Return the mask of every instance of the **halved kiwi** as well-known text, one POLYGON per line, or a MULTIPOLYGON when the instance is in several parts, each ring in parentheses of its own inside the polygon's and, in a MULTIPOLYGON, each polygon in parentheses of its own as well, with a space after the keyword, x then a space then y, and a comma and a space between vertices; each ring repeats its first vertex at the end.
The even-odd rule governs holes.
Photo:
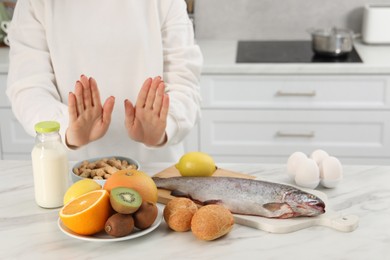
POLYGON ((110 195, 110 199, 111 205, 114 210, 119 213, 126 214, 131 214, 138 210, 142 203, 142 198, 140 194, 135 190, 130 188, 124 187, 116 187, 111 190, 110 195))

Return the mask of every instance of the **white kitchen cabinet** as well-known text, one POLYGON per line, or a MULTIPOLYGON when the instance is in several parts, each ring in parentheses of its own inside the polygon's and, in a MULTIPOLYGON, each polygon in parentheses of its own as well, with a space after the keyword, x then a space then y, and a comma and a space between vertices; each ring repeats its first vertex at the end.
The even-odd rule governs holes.
POLYGON ((14 159, 26 158, 30 159, 30 153, 33 147, 34 143, 34 138, 27 134, 19 123, 14 116, 10 109, 0 109, 0 118, 2 118, 2 121, 0 125, 1 136, 3 157, 9 159, 16 158, 14 159))
POLYGON ((0 159, 23 159, 30 160, 31 158, 30 153, 32 149, 34 142, 34 138, 28 135, 13 115, 9 101, 5 94, 6 86, 7 74, 0 74, 0 93, 2 93, 0 96, 0 150, 0 159))
POLYGON ((260 108, 269 109, 283 109, 287 108, 296 109, 355 109, 359 108, 368 109, 373 109, 390 108, 390 93, 387 91, 390 85, 390 77, 382 76, 312 76, 314 75, 298 76, 281 75, 273 76, 225 75, 203 75, 201 82, 201 90, 203 101, 203 108, 252 109, 260 108))
POLYGON ((185 152, 196 151, 200 150, 199 149, 199 142, 200 138, 199 137, 200 130, 200 126, 198 123, 191 131, 183 141, 184 145, 185 152))
MULTIPOLYGON (((236 64, 237 42, 229 40, 217 41, 218 40, 204 41, 198 40, 204 56, 204 65, 201 78, 202 116, 199 125, 194 128, 185 141, 186 151, 199 150, 210 153, 217 162, 257 162, 284 163, 292 152, 300 150, 308 154, 315 149, 321 148, 340 158, 343 163, 364 164, 390 164, 389 128, 390 112, 390 48, 385 46, 370 46, 355 42, 355 47, 364 62, 360 64, 335 64, 331 63, 315 64, 236 64)), ((4 94, 8 67, 8 51, 0 50, 0 145, 0 155, 2 159, 30 159, 30 151, 34 140, 25 133, 12 114, 9 101, 4 94)))
POLYGON ((6 89, 7 79, 7 74, 3 74, 5 73, 1 74, 0 75, 0 94, 1 92, 0 99, 0 108, 10 108, 11 105, 5 93, 6 89))
POLYGON ((212 155, 217 161, 226 162, 285 162, 290 154, 295 151, 301 151, 309 154, 316 149, 322 149, 348 163, 376 163, 387 164, 390 160, 390 76, 370 75, 298 75, 284 75, 262 76, 256 75, 202 75, 201 88, 203 101, 201 121, 199 131, 199 149, 212 155))

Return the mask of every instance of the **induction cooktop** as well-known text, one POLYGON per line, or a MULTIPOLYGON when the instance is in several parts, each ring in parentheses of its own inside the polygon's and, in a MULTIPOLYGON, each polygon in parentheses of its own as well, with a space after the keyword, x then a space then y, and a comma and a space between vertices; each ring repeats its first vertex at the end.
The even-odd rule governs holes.
POLYGON ((361 63, 362 60, 354 47, 350 53, 337 57, 332 57, 315 54, 312 49, 311 41, 239 41, 238 44, 236 63, 313 63, 317 62, 340 63, 361 63))

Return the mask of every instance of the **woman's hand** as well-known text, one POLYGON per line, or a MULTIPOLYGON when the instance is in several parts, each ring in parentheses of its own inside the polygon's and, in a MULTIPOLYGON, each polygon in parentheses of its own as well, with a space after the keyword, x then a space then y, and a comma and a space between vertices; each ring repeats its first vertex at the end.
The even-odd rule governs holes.
POLYGON ((165 133, 167 118, 169 107, 169 96, 165 92, 165 85, 160 76, 153 79, 148 78, 144 83, 139 93, 135 107, 127 98, 125 101, 125 124, 129 137, 136 141, 141 142, 149 146, 159 146, 164 144, 167 140, 166 133, 165 133))
POLYGON ((102 106, 99 92, 96 81, 91 77, 89 78, 83 75, 82 75, 75 85, 75 93, 70 92, 68 100, 69 118, 69 125, 65 135, 66 144, 71 148, 76 148, 85 145, 102 137, 108 130, 115 101, 114 97, 107 98, 103 106, 102 106))

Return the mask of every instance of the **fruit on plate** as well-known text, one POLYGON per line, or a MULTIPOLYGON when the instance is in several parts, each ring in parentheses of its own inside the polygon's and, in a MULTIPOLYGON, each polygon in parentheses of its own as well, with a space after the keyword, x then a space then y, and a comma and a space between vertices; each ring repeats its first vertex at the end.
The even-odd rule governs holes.
POLYGON ((105 224, 111 213, 111 208, 110 204, 109 193, 103 189, 91 191, 72 200, 62 207, 59 213, 59 216, 62 222, 67 228, 76 233, 80 235, 91 235, 99 232, 103 230, 105 226, 105 224))
POLYGON ((106 233, 112 236, 117 237, 121 237, 126 236, 132 233, 134 229, 134 220, 132 215, 130 214, 126 214, 116 213, 111 216, 108 219, 105 224, 104 228, 106 233))
POLYGON ((156 185, 151 177, 145 173, 141 171, 134 169, 126 169, 115 172, 109 179, 107 179, 103 187, 103 188, 109 192, 114 188, 119 187, 126 187, 131 188, 137 191, 141 196, 143 200, 149 202, 153 203, 157 203, 158 195, 158 191, 156 185))
POLYGON ((142 203, 142 198, 140 194, 136 191, 133 189, 125 187, 116 187, 111 190, 110 195, 110 202, 112 207, 116 212, 124 214, 131 214, 137 211, 140 207, 142 203))
POLYGON ((64 196, 63 201, 64 205, 68 203, 70 201, 86 193, 94 190, 98 190, 102 188, 100 184, 91 179, 82 179, 72 184, 67 190, 64 196))
POLYGON ((215 172, 217 168, 214 161, 212 157, 206 153, 200 152, 188 152, 181 157, 179 161, 175 166, 183 177, 193 177, 197 176, 200 177, 204 177, 211 176, 215 172))
POLYGON ((135 227, 142 230, 149 228, 153 224, 157 217, 158 213, 158 209, 156 205, 152 203, 144 201, 141 206, 133 215, 135 227))
POLYGON ((185 198, 175 197, 167 203, 164 209, 163 214, 165 221, 172 230, 180 232, 185 232, 191 230, 191 220, 194 214, 197 212, 198 208, 196 204, 192 200, 185 198))

